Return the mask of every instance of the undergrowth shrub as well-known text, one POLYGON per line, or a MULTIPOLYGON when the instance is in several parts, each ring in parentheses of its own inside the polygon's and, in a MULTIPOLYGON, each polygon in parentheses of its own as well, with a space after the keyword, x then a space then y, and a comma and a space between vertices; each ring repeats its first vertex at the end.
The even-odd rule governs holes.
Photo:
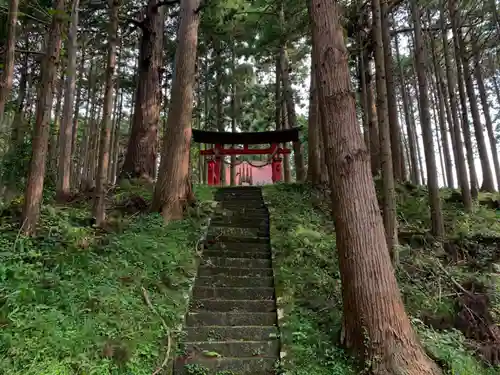
MULTIPOLYGON (((273 185, 265 188, 265 196, 270 208, 271 220, 271 231, 278 303, 284 310, 284 320, 282 324, 282 339, 287 353, 285 363, 286 374, 332 374, 336 375, 359 374, 359 370, 338 345, 342 313, 340 275, 337 260, 334 229, 328 199, 319 196, 306 185, 273 185)), ((479 279, 487 285, 492 285, 489 274, 477 275, 460 265, 446 265, 449 276, 443 274, 437 265, 441 254, 428 243, 421 249, 412 249, 407 246, 400 246, 401 265, 398 269, 398 278, 408 312, 425 347, 444 368, 447 375, 489 375, 498 374, 500 370, 485 367, 474 356, 461 332, 453 330, 436 331, 417 319, 424 313, 430 313, 435 316, 452 316, 455 312, 454 299, 456 295, 450 277, 458 283, 472 278, 479 279)), ((444 214, 450 236, 457 237, 483 233, 498 235, 500 222, 495 220, 495 211, 476 206, 472 214, 467 214, 457 209, 456 204, 444 204, 444 214)), ((410 191, 398 187, 398 214, 401 230, 425 232, 430 226, 427 190, 420 187, 410 191)), ((494 296, 493 302, 500 299, 494 296)))
POLYGON ((199 218, 191 218, 165 226, 163 219, 159 214, 138 215, 120 232, 106 235, 88 224, 89 209, 83 206, 43 206, 38 236, 31 238, 18 235, 18 224, 4 218, 0 218, 0 374, 17 375, 66 375, 151 374, 159 365, 165 355, 167 336, 174 336, 187 308, 188 291, 195 273, 195 245, 199 235, 199 218), (146 297, 152 302, 155 312, 145 302, 146 297), (168 325, 170 333, 165 332, 163 321, 168 325))

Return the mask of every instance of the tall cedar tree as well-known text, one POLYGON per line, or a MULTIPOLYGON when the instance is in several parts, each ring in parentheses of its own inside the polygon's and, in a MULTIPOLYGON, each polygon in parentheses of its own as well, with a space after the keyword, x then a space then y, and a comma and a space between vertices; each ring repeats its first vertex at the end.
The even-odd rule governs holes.
POLYGON ((197 51, 200 0, 182 0, 180 12, 180 22, 178 34, 178 43, 175 56, 175 74, 173 79, 170 97, 171 101, 169 109, 158 180, 155 187, 152 206, 152 211, 161 212, 166 222, 182 218, 186 206, 194 199, 191 185, 189 169, 190 165, 190 151, 192 128, 193 97, 195 78, 195 67, 197 51))
MULTIPOLYGON (((66 79, 65 84, 65 92, 63 108, 59 137, 59 156, 56 192, 57 197, 62 200, 68 196, 70 192, 71 160, 73 137, 73 111, 75 98, 76 80, 77 51, 78 47, 77 43, 79 0, 73 0, 71 18, 71 25, 68 34, 67 46, 68 54, 68 62, 66 79)), ((74 113, 75 117, 78 113, 74 113)))
POLYGON ((179 2, 175 0, 167 1, 149 0, 145 10, 145 18, 140 22, 136 22, 142 30, 139 52, 138 73, 138 82, 135 95, 135 102, 132 127, 124 163, 121 173, 121 178, 143 178, 151 181, 155 176, 157 155, 158 133, 160 122, 160 75, 162 64, 164 23, 164 5, 169 5, 179 2))
POLYGON ((5 54, 4 67, 0 81, 0 122, 3 118, 5 105, 11 90, 12 86, 14 69, 15 55, 16 31, 18 11, 19 4, 19 0, 11 0, 9 4, 9 12, 7 34, 7 40, 5 54))
POLYGON ((398 145, 391 145, 391 132, 388 115, 388 107, 386 77, 386 67, 384 61, 384 53, 381 9, 380 0, 372 0, 373 24, 376 75, 377 105, 381 154, 381 164, 383 183, 383 208, 384 224, 387 242, 393 261, 397 261, 396 247, 398 243, 397 231, 396 210, 395 190, 394 181, 392 152, 397 149, 398 145))
POLYGON ((411 8, 413 20, 415 37, 415 62, 419 87, 419 97, 421 112, 421 123, 426 165, 429 194, 429 205, 431 210, 432 234, 440 238, 444 237, 444 227, 439 190, 434 145, 431 124, 430 107, 430 103, 428 95, 428 85, 426 67, 427 59, 421 24, 421 12, 418 0, 411 0, 411 8))
POLYGON ((452 121, 453 125, 453 146, 457 168, 457 174, 459 185, 461 189, 463 203, 466 211, 469 212, 472 210, 472 203, 471 188, 468 179, 466 161, 466 157, 463 148, 462 134, 460 125, 458 103, 456 94, 457 82, 451 67, 451 59, 448 44, 447 31, 445 17, 445 10, 446 0, 442 0, 440 11, 440 19, 441 33, 446 72, 446 79, 448 83, 447 88, 451 110, 452 121))
POLYGON ((390 375, 398 373, 409 375, 441 375, 441 370, 424 352, 406 314, 394 273, 385 239, 383 223, 379 211, 375 188, 371 174, 369 156, 357 121, 355 101, 351 86, 347 51, 340 22, 339 5, 335 0, 311 0, 309 4, 313 31, 313 42, 317 48, 314 58, 316 67, 320 104, 320 111, 324 113, 327 150, 327 162, 330 173, 333 206, 341 275, 345 325, 345 342, 358 356, 372 364, 372 373, 382 375, 390 375))
POLYGON ((46 50, 42 63, 40 82, 40 87, 38 91, 38 102, 36 108, 36 117, 32 145, 32 152, 26 189, 24 199, 22 232, 27 235, 34 234, 39 217, 42 199, 48 149, 48 143, 50 132, 50 128, 49 123, 53 100, 54 87, 57 79, 57 68, 59 64, 63 27, 65 19, 64 6, 65 0, 54 0, 54 6, 55 10, 47 37, 46 50))
POLYGON ((113 107, 113 94, 116 65, 116 59, 118 39, 117 30, 118 32, 118 12, 120 0, 108 0, 109 6, 109 15, 110 21, 109 25, 108 46, 108 56, 105 83, 104 103, 101 130, 98 169, 96 180, 96 193, 94 205, 94 216, 96 220, 96 224, 100 226, 105 220, 105 209, 106 183, 108 179, 108 172, 110 156, 111 126, 111 119, 113 107))

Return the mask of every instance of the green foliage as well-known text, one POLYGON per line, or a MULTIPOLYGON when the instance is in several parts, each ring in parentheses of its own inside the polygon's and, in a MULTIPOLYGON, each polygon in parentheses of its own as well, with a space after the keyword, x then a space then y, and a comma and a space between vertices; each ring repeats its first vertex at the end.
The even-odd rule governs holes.
POLYGON ((331 223, 323 213, 311 207, 312 193, 306 186, 294 185, 275 185, 264 188, 266 200, 269 204, 271 217, 271 237, 276 267, 275 272, 278 303, 279 307, 284 309, 285 316, 281 329, 282 339, 287 353, 284 366, 288 374, 299 375, 311 374, 345 375, 358 373, 352 362, 336 344, 336 339, 339 335, 341 325, 342 307, 339 270, 337 264, 335 239, 331 223))
POLYGON ((18 191, 22 191, 24 189, 26 181, 26 177, 28 174, 29 166, 31 155, 31 142, 23 142, 16 147, 18 148, 10 148, 2 157, 0 161, 0 179, 7 182, 18 191))
MULTIPOLYGON (((19 236, 16 223, 4 218, 0 223, 0 351, 0 374, 18 375, 95 374, 151 374, 163 359, 167 334, 162 323, 164 319, 173 336, 187 308, 188 291, 195 273, 195 243, 198 237, 197 220, 191 218, 165 226, 162 217, 156 214, 138 217, 122 232, 101 237, 100 232, 88 225, 88 208, 43 206, 39 235, 35 238, 19 236), (145 295, 149 298, 157 313, 153 312, 145 302, 145 295)), ((140 190, 136 185, 131 184, 130 188, 140 190)), ((121 189, 122 198, 128 193, 121 189)))
POLYGON ((419 321, 414 321, 414 325, 421 339, 427 350, 446 364, 447 375, 494 375, 498 374, 498 369, 488 368, 484 368, 476 359, 472 357, 470 352, 464 348, 467 346, 464 338, 460 331, 453 330, 442 332, 438 332, 425 326, 419 321))
MULTIPOLYGON (((265 188, 264 192, 270 208, 272 243, 273 247, 278 305, 284 312, 284 319, 280 322, 282 338, 286 354, 284 366, 288 374, 359 374, 354 362, 337 345, 341 325, 342 307, 340 275, 337 261, 334 228, 329 213, 328 202, 308 187, 297 185, 273 185, 265 188)), ((479 275, 462 264, 445 265, 448 275, 443 274, 438 264, 441 253, 429 244, 422 249, 411 249, 403 245, 400 250, 401 263, 397 274, 407 310, 412 317, 426 316, 449 319, 454 318, 456 293, 451 278, 459 283, 474 279, 489 287, 492 314, 498 318, 500 311, 500 291, 497 277, 486 272, 479 275)), ((444 365, 447 375, 492 375, 498 373, 498 369, 485 368, 473 355, 463 335, 459 331, 450 330, 437 332, 417 319, 413 319, 414 326, 427 350, 444 365)), ((425 190, 420 188, 410 194, 404 187, 398 186, 400 229, 422 232, 429 229, 427 194, 425 190)), ((456 209, 456 205, 446 203, 444 207, 444 214, 453 238, 463 231, 470 235, 488 231, 498 234, 492 212, 477 206, 473 214, 465 215, 456 209)))

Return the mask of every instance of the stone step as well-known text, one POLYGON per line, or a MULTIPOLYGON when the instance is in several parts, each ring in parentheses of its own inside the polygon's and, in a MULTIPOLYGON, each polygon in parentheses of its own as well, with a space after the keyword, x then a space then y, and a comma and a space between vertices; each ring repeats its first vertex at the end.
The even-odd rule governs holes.
POLYGON ((268 236, 269 232, 268 228, 252 228, 233 226, 226 225, 218 226, 211 224, 207 232, 207 236, 214 237, 214 238, 221 237, 251 238, 263 238, 268 236))
POLYGON ((218 267, 224 267, 247 268, 268 268, 272 267, 272 263, 271 259, 265 259, 243 258, 228 258, 219 256, 217 257, 204 257, 202 261, 202 265, 210 265, 218 267))
POLYGON ((242 341, 206 342, 185 342, 185 353, 191 356, 203 356, 203 352, 207 352, 220 355, 222 357, 245 358, 252 358, 256 357, 265 358, 279 358, 280 345, 278 340, 272 340, 268 341, 242 341))
POLYGON ((200 287, 196 286, 193 290, 193 298, 198 299, 213 299, 236 300, 270 300, 274 299, 274 288, 264 287, 243 288, 241 287, 217 287, 213 288, 209 287, 200 287))
POLYGON ((185 359, 187 360, 179 359, 175 365, 175 375, 189 375, 194 373, 185 365, 196 365, 197 368, 203 369, 203 375, 220 375, 224 374, 239 375, 271 375, 276 374, 275 367, 276 369, 277 358, 209 358, 197 357, 199 358, 185 359))
POLYGON ((212 249, 206 249, 203 253, 203 257, 216 257, 239 258, 262 259, 271 259, 271 251, 232 251, 212 249))
POLYGON ((220 226, 224 227, 228 226, 232 227, 251 228, 269 228, 269 220, 265 219, 261 219, 249 218, 245 216, 237 217, 239 216, 220 216, 218 217, 212 217, 210 224, 214 226, 220 226))
POLYGON ((251 210, 243 208, 233 209, 222 209, 216 210, 213 217, 215 218, 222 217, 242 217, 254 219, 264 219, 269 220, 269 215, 267 210, 251 210))
POLYGON ((260 188, 256 187, 249 188, 245 187, 236 187, 232 186, 234 187, 224 187, 220 188, 215 191, 215 194, 219 194, 223 193, 228 194, 242 194, 246 193, 250 194, 253 193, 262 194, 262 190, 260 188))
POLYGON ((245 268, 219 267, 214 267, 200 266, 198 272, 198 277, 210 276, 217 275, 231 276, 246 277, 272 277, 273 273, 272 268, 251 269, 245 268))
POLYGON ((207 234, 206 242, 213 243, 217 242, 222 243, 252 243, 269 244, 269 237, 251 237, 235 236, 221 235, 207 234))
POLYGON ((272 277, 235 277, 220 275, 221 276, 198 277, 195 282, 195 286, 206 287, 273 287, 274 281, 272 277))
POLYGON ((219 206, 223 209, 231 210, 239 212, 241 214, 245 212, 249 212, 253 213, 255 212, 262 213, 268 213, 267 208, 264 202, 261 203, 253 201, 247 201, 249 202, 241 201, 222 201, 219 206))
POLYGON ((184 331, 186 341, 240 341, 244 340, 249 341, 264 341, 279 338, 279 332, 277 326, 242 326, 224 327, 202 326, 200 327, 186 327, 184 331))
POLYGON ((233 199, 235 200, 242 199, 246 199, 263 200, 262 194, 260 192, 254 193, 255 192, 245 193, 229 193, 221 192, 223 193, 218 193, 214 194, 214 197, 217 201, 218 199, 225 200, 229 200, 233 199))
POLYGON ((251 313, 233 312, 215 312, 202 311, 198 312, 190 312, 187 314, 186 323, 187 326, 260 326, 269 326, 277 324, 277 315, 273 312, 263 313, 249 312, 251 313))
POLYGON ((213 241, 214 242, 205 242, 205 250, 222 251, 250 252, 266 252, 270 253, 271 248, 269 243, 260 243, 230 242, 225 243, 213 241))
POLYGON ((205 311, 222 312, 276 312, 276 305, 274 300, 227 300, 205 299, 196 299, 190 303, 190 311, 195 312, 205 310, 205 311))

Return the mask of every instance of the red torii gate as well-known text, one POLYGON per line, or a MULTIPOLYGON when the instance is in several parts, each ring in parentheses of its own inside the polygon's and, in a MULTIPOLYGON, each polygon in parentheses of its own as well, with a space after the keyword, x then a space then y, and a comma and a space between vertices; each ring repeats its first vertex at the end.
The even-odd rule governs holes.
POLYGON ((211 144, 215 147, 208 149, 200 150, 200 155, 208 157, 208 185, 219 185, 221 178, 222 159, 224 156, 249 155, 269 155, 270 161, 272 165, 272 178, 273 184, 282 180, 282 156, 288 154, 292 151, 285 147, 279 145, 288 142, 295 142, 299 141, 299 128, 292 128, 283 130, 260 132, 242 132, 240 133, 205 131, 193 129, 193 141, 199 143, 211 144), (269 148, 259 149, 250 149, 248 145, 256 145, 259 144, 269 144, 269 148), (234 145, 243 145, 243 148, 235 148, 234 145), (225 148, 224 145, 233 145, 229 148, 225 148))

